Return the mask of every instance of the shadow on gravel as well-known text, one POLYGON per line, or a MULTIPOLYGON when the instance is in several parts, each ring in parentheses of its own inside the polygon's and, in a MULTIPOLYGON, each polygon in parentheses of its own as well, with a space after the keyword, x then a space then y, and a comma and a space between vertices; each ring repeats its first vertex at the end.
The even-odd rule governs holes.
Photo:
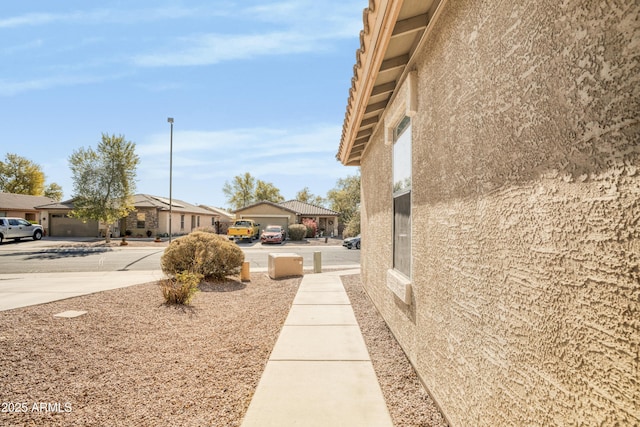
POLYGON ((203 282, 197 287, 203 292, 229 292, 238 291, 246 288, 246 283, 240 281, 234 280, 225 280, 227 281, 215 282, 203 282))
POLYGON ((199 313, 201 310, 190 305, 180 304, 163 303, 159 305, 159 307, 163 307, 167 309, 173 309, 173 310, 181 312, 188 315, 193 316, 199 313))

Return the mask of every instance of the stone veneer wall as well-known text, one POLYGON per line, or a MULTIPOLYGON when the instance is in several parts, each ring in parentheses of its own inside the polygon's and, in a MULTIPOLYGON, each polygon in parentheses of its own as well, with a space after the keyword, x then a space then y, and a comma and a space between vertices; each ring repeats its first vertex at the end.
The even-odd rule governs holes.
POLYGON ((365 287, 450 422, 455 426, 640 425, 640 6, 635 1, 487 1, 449 0, 418 59, 418 112, 413 118, 413 303, 404 305, 386 286, 386 272, 392 263, 391 147, 384 144, 383 129, 378 128, 362 160, 363 280, 365 287))
POLYGON ((132 231, 133 236, 140 234, 146 237, 146 231, 151 229, 154 237, 158 230, 159 224, 158 210, 154 208, 140 208, 135 211, 130 212, 126 219, 126 230, 132 231), (145 213, 145 228, 137 228, 137 213, 145 213))

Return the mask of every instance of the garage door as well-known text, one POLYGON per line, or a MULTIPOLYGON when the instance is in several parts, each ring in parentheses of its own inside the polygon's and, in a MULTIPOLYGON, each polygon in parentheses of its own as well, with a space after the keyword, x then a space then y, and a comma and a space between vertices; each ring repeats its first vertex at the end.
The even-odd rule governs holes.
POLYGON ((250 217, 260 224, 260 232, 269 225, 281 225, 284 229, 288 231, 288 217, 257 217, 253 216, 255 217, 250 217))
POLYGON ((89 220, 85 222, 76 218, 72 218, 67 215, 61 214, 52 214, 50 217, 50 227, 49 234, 54 237, 98 237, 98 225, 97 221, 89 220))

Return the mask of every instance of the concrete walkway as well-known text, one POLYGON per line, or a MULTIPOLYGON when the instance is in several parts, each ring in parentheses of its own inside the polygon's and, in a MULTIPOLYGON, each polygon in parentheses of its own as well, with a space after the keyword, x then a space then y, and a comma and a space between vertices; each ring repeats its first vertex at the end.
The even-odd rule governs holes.
POLYGON ((116 271, 94 272, 44 273, 0 274, 0 311, 7 310, 55 301, 87 294, 145 283, 157 281, 165 277, 161 270, 151 270, 149 271, 116 271))
POLYGON ((243 427, 294 426, 312 427, 316 426, 389 427, 393 425, 366 347, 347 295, 340 279, 339 274, 353 274, 354 270, 330 273, 305 275, 279 337, 272 352, 242 424, 243 427))

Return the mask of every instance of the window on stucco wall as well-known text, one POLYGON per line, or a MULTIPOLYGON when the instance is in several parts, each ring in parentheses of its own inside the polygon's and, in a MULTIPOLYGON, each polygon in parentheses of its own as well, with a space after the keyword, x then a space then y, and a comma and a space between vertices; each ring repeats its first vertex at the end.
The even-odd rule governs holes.
POLYGON ((411 159, 412 138, 411 133, 411 118, 405 115, 393 131, 393 214, 394 218, 393 237, 393 268, 399 272, 410 278, 411 274, 411 182, 412 178, 411 159))

